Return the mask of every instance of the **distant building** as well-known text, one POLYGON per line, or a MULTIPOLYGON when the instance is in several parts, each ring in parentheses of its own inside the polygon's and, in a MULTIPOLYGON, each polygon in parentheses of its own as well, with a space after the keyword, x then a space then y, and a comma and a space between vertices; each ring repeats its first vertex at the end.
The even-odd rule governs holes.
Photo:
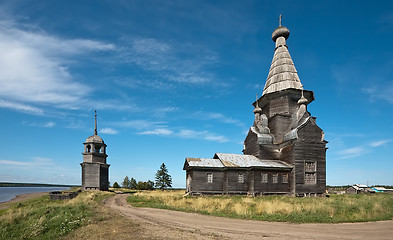
POLYGON ((82 190, 108 190, 109 186, 109 167, 110 165, 106 163, 107 156, 106 151, 107 146, 104 142, 102 138, 97 135, 97 115, 95 112, 95 126, 94 135, 87 138, 84 144, 84 152, 82 153, 83 157, 83 163, 81 163, 82 171, 82 190))
POLYGON ((365 188, 362 188, 357 185, 355 185, 348 187, 345 191, 345 193, 350 194, 358 194, 362 192, 364 192, 365 188))
POLYGON ((372 189, 376 192, 384 192, 393 193, 393 189, 387 189, 383 187, 372 187, 372 189))
POLYGON ((307 105, 315 99, 312 91, 304 90, 286 45, 286 40, 289 36, 289 30, 281 25, 280 19, 280 26, 272 33, 272 38, 275 43, 275 49, 273 59, 262 95, 262 96, 253 103, 255 117, 254 124, 250 128, 244 143, 243 155, 216 153, 212 159, 194 158, 186 158, 183 170, 186 170, 186 180, 187 194, 246 194, 254 195, 283 194, 295 196, 324 196, 326 189, 326 143, 323 130, 316 125, 316 120, 307 110, 307 105))

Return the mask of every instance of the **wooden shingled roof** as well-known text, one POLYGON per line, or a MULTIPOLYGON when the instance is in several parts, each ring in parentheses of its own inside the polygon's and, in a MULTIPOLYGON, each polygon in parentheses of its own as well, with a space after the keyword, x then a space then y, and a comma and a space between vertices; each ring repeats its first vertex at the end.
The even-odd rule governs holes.
POLYGON ((273 33, 273 39, 276 43, 276 46, 273 58, 269 72, 262 95, 280 91, 292 88, 301 90, 302 86, 298 74, 288 50, 286 43, 286 39, 289 35, 289 31, 287 28, 279 26, 273 33))

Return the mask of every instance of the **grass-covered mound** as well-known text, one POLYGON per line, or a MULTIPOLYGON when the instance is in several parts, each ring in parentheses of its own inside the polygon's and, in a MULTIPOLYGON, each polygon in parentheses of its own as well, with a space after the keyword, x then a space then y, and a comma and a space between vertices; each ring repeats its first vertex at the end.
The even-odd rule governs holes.
POLYGON ((208 196, 196 197, 188 196, 184 197, 184 190, 170 191, 141 191, 130 196, 126 201, 137 207, 148 207, 168 209, 190 212, 194 212, 219 216, 250 219, 299 223, 332 223, 355 222, 386 220, 391 220, 393 217, 393 194, 374 194, 370 195, 366 194, 352 195, 333 195, 329 198, 297 198, 285 196, 250 197, 242 196, 208 196))
POLYGON ((84 226, 90 223, 93 217, 95 208, 100 200, 110 195, 112 193, 104 192, 82 192, 76 198, 69 200, 60 200, 52 201, 46 196, 21 203, 16 203, 6 209, 0 210, 0 239, 57 239, 62 236, 66 235, 77 228, 84 226))

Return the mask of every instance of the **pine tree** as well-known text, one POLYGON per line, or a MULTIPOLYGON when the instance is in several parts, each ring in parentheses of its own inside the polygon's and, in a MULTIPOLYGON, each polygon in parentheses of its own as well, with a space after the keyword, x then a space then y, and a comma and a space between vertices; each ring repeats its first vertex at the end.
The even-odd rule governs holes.
POLYGON ((172 178, 168 173, 168 171, 164 163, 163 162, 159 169, 157 172, 155 176, 156 182, 155 180, 155 185, 157 188, 164 189, 169 187, 173 187, 171 186, 172 182, 172 178))
POLYGON ((118 183, 116 182, 113 183, 113 188, 119 188, 120 187, 118 183))
POLYGON ((133 178, 131 178, 129 182, 129 187, 132 189, 136 189, 137 187, 137 181, 133 178))
POLYGON ((129 188, 130 186, 130 181, 128 177, 129 176, 126 176, 123 181, 122 186, 124 188, 129 188))

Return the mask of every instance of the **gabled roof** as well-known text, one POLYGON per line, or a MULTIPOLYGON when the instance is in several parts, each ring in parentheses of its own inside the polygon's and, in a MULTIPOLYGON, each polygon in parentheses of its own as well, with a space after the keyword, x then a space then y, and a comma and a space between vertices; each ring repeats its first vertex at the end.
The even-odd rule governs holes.
POLYGON ((290 169, 294 167, 292 165, 279 160, 270 160, 260 159, 256 157, 251 155, 231 154, 220 153, 216 153, 213 159, 199 158, 186 158, 186 161, 184 165, 184 169, 189 167, 208 168, 250 168, 254 167, 261 168, 271 168, 286 169, 290 169))
POLYGON ((296 89, 302 89, 302 85, 299 78, 298 74, 288 50, 286 43, 286 39, 289 35, 289 30, 287 28, 279 26, 273 33, 273 39, 276 43, 276 46, 273 58, 269 72, 265 85, 262 96, 271 93, 280 91, 291 88, 296 89), (287 33, 288 35, 284 35, 287 33))
POLYGON ((188 163, 188 166, 191 167, 224 167, 224 166, 220 160, 218 159, 197 158, 186 158, 186 163, 188 163))

